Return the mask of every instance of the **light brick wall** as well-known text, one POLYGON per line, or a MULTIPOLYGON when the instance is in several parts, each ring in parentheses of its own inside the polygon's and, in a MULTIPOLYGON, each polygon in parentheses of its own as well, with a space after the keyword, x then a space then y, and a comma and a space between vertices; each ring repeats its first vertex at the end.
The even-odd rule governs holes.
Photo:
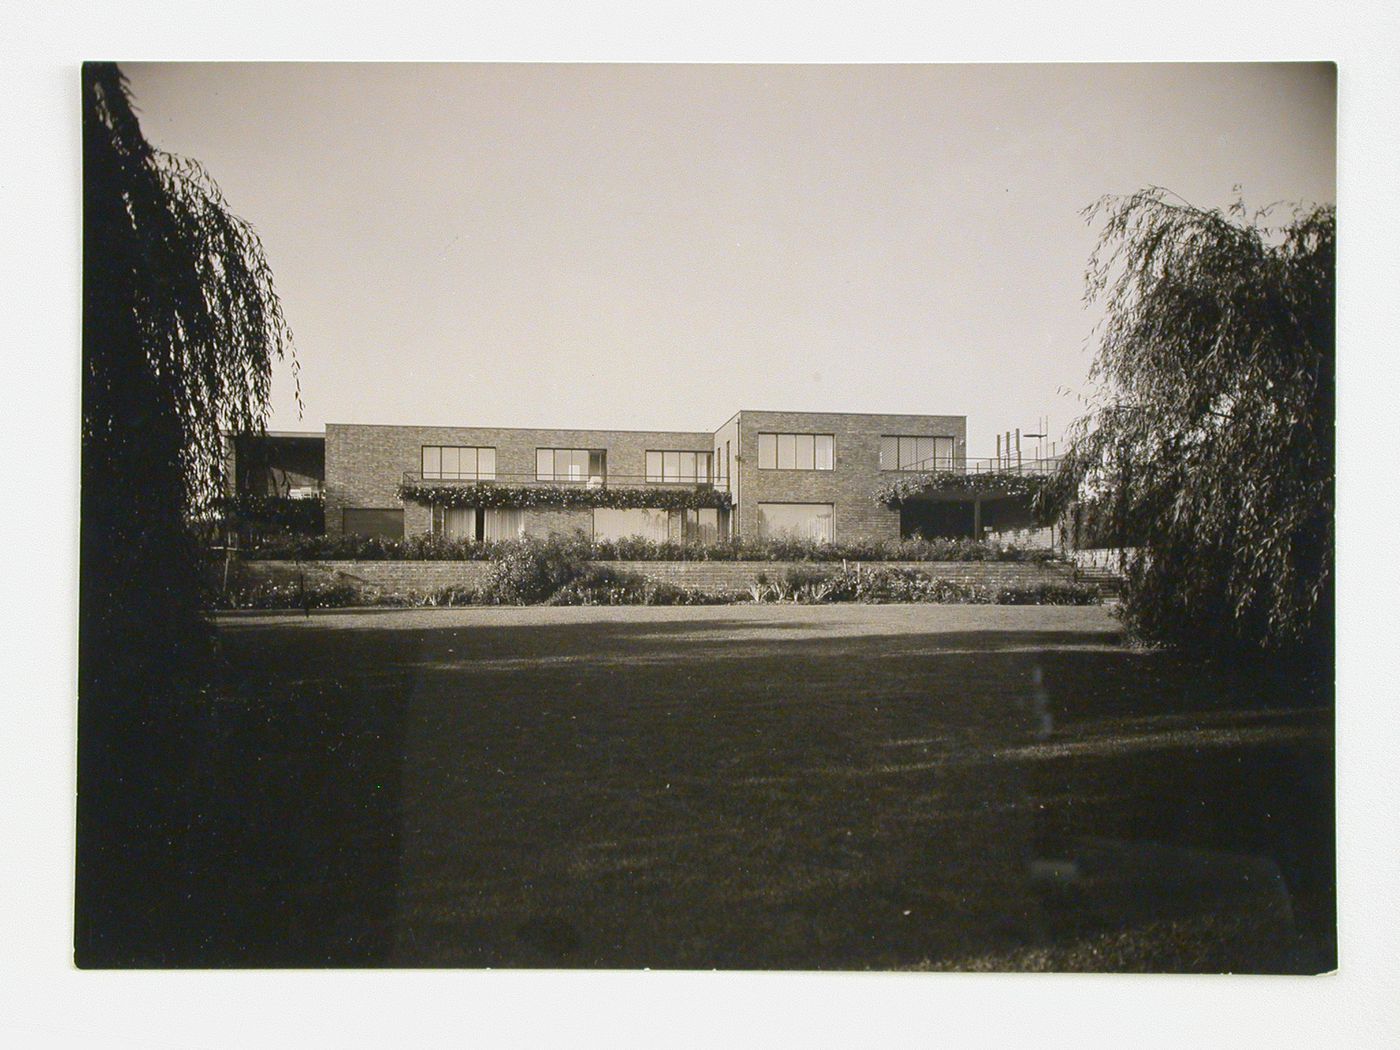
POLYGON ((833 503, 833 542, 895 540, 899 539, 899 512, 876 504, 875 493, 898 473, 881 473, 879 459, 880 440, 883 435, 953 436, 958 464, 965 461, 966 417, 884 414, 766 412, 742 411, 737 418, 741 461, 736 467, 739 491, 738 534, 745 542, 759 539, 759 502, 833 503), (758 436, 760 432, 791 433, 829 433, 834 435, 834 469, 803 471, 758 469, 758 436))
MULTIPOLYGON (((333 536, 342 532, 342 512, 346 507, 395 508, 402 506, 396 492, 406 471, 420 471, 423 445, 452 445, 496 448, 497 480, 502 484, 536 484, 536 449, 541 448, 606 448, 609 482, 619 485, 644 485, 647 450, 713 451, 711 432, 662 432, 446 427, 386 426, 351 424, 326 424, 326 532, 333 536)), ((411 503, 405 509, 405 534, 411 536, 429 531, 431 519, 427 508, 411 503)), ((549 528, 544 518, 536 518, 537 526, 549 528)), ((591 516, 584 529, 591 532, 591 516)))
MULTIPOLYGON (((888 434, 954 437, 958 461, 965 455, 966 417, 885 414, 805 413, 743 411, 712 433, 391 426, 328 424, 326 428, 326 532, 340 534, 344 508, 399 508, 397 489, 405 472, 420 470, 422 445, 458 445, 496 448, 498 482, 534 485, 537 448, 606 448, 609 481, 616 485, 644 485, 647 450, 668 449, 721 452, 728 441, 732 453, 730 487, 739 508, 732 529, 745 542, 758 539, 760 502, 832 503, 834 539, 839 542, 887 540, 899 537, 899 513, 875 503, 875 492, 895 475, 879 471, 880 437, 888 434), (834 469, 830 471, 782 471, 758 469, 758 433, 830 433, 834 435, 834 469)), ((540 534, 592 528, 585 512, 528 513, 527 530, 540 534)), ((428 532, 431 519, 427 508, 412 503, 403 509, 406 536, 428 532)))
POLYGON ((482 561, 374 561, 328 560, 303 562, 281 561, 244 561, 238 568, 238 581, 246 586, 261 584, 294 584, 303 578, 308 586, 339 584, 352 584, 380 594, 401 594, 430 593, 448 587, 473 587, 480 584, 491 563, 482 561))

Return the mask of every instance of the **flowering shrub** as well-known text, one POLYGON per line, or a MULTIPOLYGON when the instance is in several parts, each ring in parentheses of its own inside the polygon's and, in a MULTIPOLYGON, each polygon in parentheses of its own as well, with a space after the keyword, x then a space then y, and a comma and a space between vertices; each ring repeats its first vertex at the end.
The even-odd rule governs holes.
POLYGON ((773 540, 741 543, 733 540, 714 544, 659 542, 638 537, 591 541, 579 533, 575 537, 498 541, 476 541, 424 535, 398 540, 353 536, 308 536, 271 538, 243 554, 253 560, 444 560, 496 561, 525 544, 553 544, 586 561, 746 561, 799 561, 825 563, 848 561, 913 561, 936 562, 963 561, 1040 562, 1056 559, 1053 550, 1019 548, 961 538, 915 539, 895 541, 824 544, 795 540, 773 540))
POLYGON ((585 558, 577 544, 565 541, 525 539, 514 545, 493 562, 479 590, 480 599, 487 604, 525 605, 543 602, 567 584, 583 575, 588 569, 585 558))
POLYGON ((535 551, 534 556, 521 552, 501 563, 506 567, 480 588, 448 587, 425 593, 376 595, 351 584, 264 584, 231 593, 219 604, 234 609, 305 609, 355 606, 450 607, 483 604, 544 604, 560 606, 717 605, 747 601, 816 604, 844 602, 1033 605, 1091 605, 1100 601, 1095 588, 1081 584, 1046 582, 1030 585, 993 587, 932 578, 911 569, 882 568, 828 572, 793 568, 777 580, 760 573, 746 593, 711 593, 678 586, 604 566, 580 567, 547 551, 535 551))
POLYGON ((479 591, 469 587, 446 587, 427 593, 392 594, 381 596, 369 603, 382 606, 418 608, 431 607, 458 607, 482 604, 479 591))
POLYGON ((1088 605, 1099 604, 1100 598, 1097 588, 1090 585, 1074 583, 1044 582, 1035 585, 999 588, 994 604, 1009 605, 1088 605))
POLYGON ((550 597, 547 604, 563 606, 634 605, 714 605, 731 603, 735 598, 722 594, 713 594, 651 580, 639 574, 622 572, 604 566, 595 566, 563 586, 550 597))
POLYGON ((1100 602, 1095 587, 1079 584, 1054 582, 996 587, 930 577, 913 569, 877 567, 826 572, 792 569, 780 580, 771 580, 760 572, 747 594, 754 601, 810 603, 853 602, 874 604, 904 603, 1039 605, 1088 605, 1100 602))
POLYGON ((374 604, 373 600, 366 597, 361 588, 350 584, 333 584, 267 583, 233 591, 223 597, 219 604, 227 608, 276 610, 285 609, 339 608, 350 606, 374 604))

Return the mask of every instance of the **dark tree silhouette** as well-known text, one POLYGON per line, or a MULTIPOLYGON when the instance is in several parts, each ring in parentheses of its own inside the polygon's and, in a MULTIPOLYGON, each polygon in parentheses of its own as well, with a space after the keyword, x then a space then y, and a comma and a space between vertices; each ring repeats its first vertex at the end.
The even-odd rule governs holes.
POLYGON ((80 962, 159 962, 159 953, 138 948, 105 951, 139 926, 148 944, 161 944, 151 893, 178 885, 192 787, 200 760, 201 674, 208 666, 210 636, 202 621, 202 565, 192 526, 218 492, 222 466, 221 430, 260 431, 265 423, 274 360, 291 351, 291 340, 259 241, 250 225, 230 214, 215 184, 197 163, 160 152, 143 137, 122 72, 112 63, 82 67, 84 185, 82 443, 80 557, 78 955, 80 962))
POLYGON ((1224 212, 1194 207, 1153 187, 1124 198, 1105 198, 1085 212, 1090 221, 1107 220, 1088 270, 1087 299, 1106 306, 1093 373, 1100 392, 1072 433, 1071 450, 1055 491, 1092 502, 1100 529, 1135 545, 1125 564, 1128 580, 1123 609, 1126 622, 1145 638, 1279 652, 1330 644, 1333 600, 1334 431, 1335 342, 1334 321, 1335 213, 1331 206, 1295 208, 1286 224, 1270 226, 1271 208, 1249 216, 1241 202, 1224 212))
POLYGON ((215 183, 196 162, 157 151, 143 137, 123 76, 113 64, 88 64, 83 71, 84 178, 83 593, 85 637, 110 652, 125 633, 136 630, 141 657, 177 658, 198 615, 200 574, 189 522, 207 508, 219 489, 222 465, 221 430, 258 431, 266 419, 273 361, 290 349, 291 340, 259 241, 250 225, 230 214, 215 183))

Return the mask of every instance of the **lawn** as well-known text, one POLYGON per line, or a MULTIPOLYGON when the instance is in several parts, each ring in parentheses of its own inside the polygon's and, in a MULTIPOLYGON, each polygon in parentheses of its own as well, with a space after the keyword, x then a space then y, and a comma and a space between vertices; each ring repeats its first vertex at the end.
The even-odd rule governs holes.
POLYGON ((200 773, 189 794, 200 815, 183 837, 178 921, 159 934, 97 937, 84 964, 1026 969, 1314 971, 1335 967, 1331 711, 1293 681, 1125 646, 1105 608, 914 606, 458 609, 231 615, 219 620, 222 664, 200 740, 200 773))

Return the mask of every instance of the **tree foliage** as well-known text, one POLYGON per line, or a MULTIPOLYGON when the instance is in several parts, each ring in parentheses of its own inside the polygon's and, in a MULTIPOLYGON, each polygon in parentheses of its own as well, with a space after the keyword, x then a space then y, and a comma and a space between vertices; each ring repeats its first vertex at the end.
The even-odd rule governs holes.
POLYGON ((1091 379, 1098 389, 1087 414, 1075 424, 1064 470, 1045 494, 1091 501, 1106 527, 1135 545, 1126 558, 1125 618, 1143 636, 1163 640, 1201 639, 1281 650, 1330 635, 1333 576, 1335 338, 1334 329, 1335 214, 1332 206, 1294 208, 1284 224, 1269 224, 1275 208, 1249 214, 1240 202, 1224 211, 1199 209, 1155 187, 1124 198, 1106 197, 1085 212, 1089 220, 1105 222, 1088 269, 1086 299, 1105 308, 1091 379))
POLYGON ((124 77, 115 64, 93 63, 82 68, 84 160, 83 498, 82 595, 85 641, 101 647, 104 659, 121 648, 124 632, 157 647, 199 615, 198 556, 187 525, 192 517, 209 508, 219 489, 223 456, 221 430, 260 431, 267 417, 273 362, 291 350, 291 336, 273 288, 271 272, 252 226, 231 214, 217 186, 197 162, 158 151, 143 136, 124 77))
POLYGON ((236 943, 251 923, 217 895, 224 858, 250 852, 255 846, 207 830, 227 794, 210 787, 210 764, 238 758, 218 751, 218 713, 205 688, 211 650, 202 615, 202 564, 191 523, 212 508, 221 475, 221 430, 263 430, 274 360, 291 350, 291 337, 273 290, 271 275, 254 230, 229 212, 216 186, 198 164, 155 150, 143 137, 123 76, 113 64, 88 64, 82 70, 84 187, 82 431, 79 644, 79 713, 75 957, 80 965, 168 965, 172 960, 197 959, 210 938, 236 943))

